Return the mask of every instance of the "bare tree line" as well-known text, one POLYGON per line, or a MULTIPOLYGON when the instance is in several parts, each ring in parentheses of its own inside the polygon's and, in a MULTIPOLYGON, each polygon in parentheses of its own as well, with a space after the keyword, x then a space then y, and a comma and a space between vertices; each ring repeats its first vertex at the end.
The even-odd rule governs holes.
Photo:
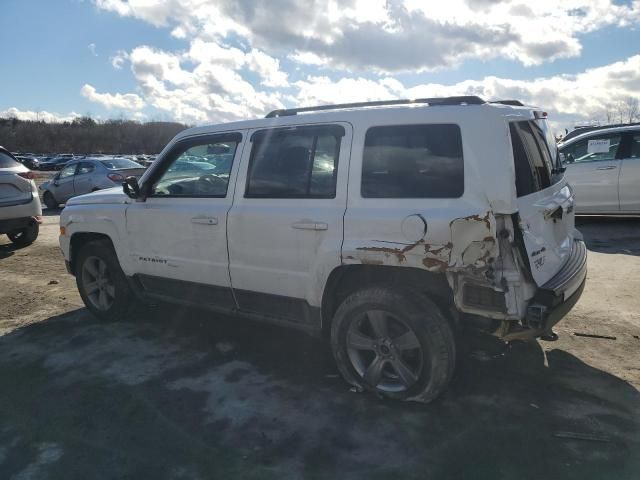
POLYGON ((640 121, 640 101, 635 97, 628 97, 625 99, 620 100, 615 103, 608 106, 607 107, 605 112, 607 124, 624 123, 631 123, 640 121))
POLYGON ((142 123, 129 120, 108 120, 100 123, 90 117, 77 117, 72 122, 54 123, 47 123, 43 121, 25 121, 14 118, 0 118, 0 144, 11 151, 38 153, 66 153, 149 154, 158 153, 176 133, 186 128, 188 125, 172 122, 152 122, 142 123))

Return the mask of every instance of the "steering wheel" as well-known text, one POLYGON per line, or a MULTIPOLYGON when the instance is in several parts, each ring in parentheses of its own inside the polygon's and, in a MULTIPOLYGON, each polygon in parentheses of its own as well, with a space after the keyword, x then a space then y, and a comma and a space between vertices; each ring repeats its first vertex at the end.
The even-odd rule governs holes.
POLYGON ((216 175, 211 173, 201 175, 198 179, 198 182, 203 182, 210 185, 209 188, 213 187, 217 189, 219 188, 223 191, 225 190, 227 185, 227 181, 221 178, 216 175))

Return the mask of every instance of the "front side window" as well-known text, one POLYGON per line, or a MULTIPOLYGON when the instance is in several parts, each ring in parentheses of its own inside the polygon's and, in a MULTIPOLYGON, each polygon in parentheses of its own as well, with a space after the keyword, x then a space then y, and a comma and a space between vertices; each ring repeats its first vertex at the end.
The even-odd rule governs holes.
POLYGON ((233 161, 237 147, 241 140, 241 134, 229 135, 189 139, 179 143, 169 155, 172 160, 168 161, 168 166, 154 184, 152 191, 152 196, 195 197, 225 197, 227 193, 230 173, 233 161))
POLYGON ((574 163, 583 163, 587 162, 615 160, 619 146, 621 142, 621 134, 612 134, 610 135, 599 135, 577 141, 561 150, 565 157, 565 162, 569 164, 574 163))
POLYGON ((337 126, 320 126, 316 127, 303 127, 258 131, 252 138, 252 148, 245 197, 253 198, 334 198, 336 193, 336 178, 341 138, 344 134, 344 128, 337 126))
POLYGON ((66 166, 61 170, 59 175, 59 179, 63 179, 74 175, 77 166, 78 165, 74 163, 74 164, 66 166))
POLYGON ((454 124, 430 124, 428 125, 403 125, 371 127, 366 134, 363 158, 361 193, 364 198, 458 198, 464 193, 464 167, 462 143, 460 128, 454 124))

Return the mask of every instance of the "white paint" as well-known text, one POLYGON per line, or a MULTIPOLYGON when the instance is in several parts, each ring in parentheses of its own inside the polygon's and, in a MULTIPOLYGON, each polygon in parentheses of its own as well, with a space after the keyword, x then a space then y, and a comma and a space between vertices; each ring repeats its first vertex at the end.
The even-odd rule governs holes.
MULTIPOLYGON (((461 278, 488 267, 488 260, 511 253, 498 250, 496 220, 519 212, 527 253, 537 261, 532 274, 537 285, 542 285, 561 268, 570 250, 573 233, 572 193, 564 181, 528 196, 517 198, 515 188, 515 171, 508 122, 534 119, 529 108, 485 104, 477 106, 422 106, 356 109, 270 118, 189 129, 178 134, 140 180, 143 185, 161 165, 171 146, 183 138, 222 132, 242 132, 244 141, 237 147, 226 198, 149 198, 144 202, 128 201, 121 192, 75 198, 61 215, 61 225, 66 225, 71 214, 82 214, 87 222, 70 224, 70 234, 80 231, 109 231, 125 274, 139 273, 305 300, 312 306, 320 307, 325 285, 331 272, 342 264, 371 263, 453 273, 461 278), (360 193, 363 148, 366 130, 374 125, 457 124, 462 134, 465 191, 460 198, 411 199, 407 198, 363 198, 360 193), (256 129, 315 124, 341 124, 346 131, 341 143, 335 199, 244 198, 245 186, 251 150, 250 136, 256 129), (422 217, 429 226, 425 237, 404 219, 422 217), (547 214, 556 208, 563 208, 563 218, 555 221, 547 214), (193 224, 192 217, 217 218, 211 224, 193 224), (138 262, 140 256, 167 260, 162 262, 138 262), (98 216, 112 215, 112 222, 97 221, 98 216)), ((510 292, 517 290, 521 307, 535 290, 529 279, 515 268, 516 276, 508 279, 510 292)), ((65 258, 69 258, 68 235, 60 239, 65 258)))

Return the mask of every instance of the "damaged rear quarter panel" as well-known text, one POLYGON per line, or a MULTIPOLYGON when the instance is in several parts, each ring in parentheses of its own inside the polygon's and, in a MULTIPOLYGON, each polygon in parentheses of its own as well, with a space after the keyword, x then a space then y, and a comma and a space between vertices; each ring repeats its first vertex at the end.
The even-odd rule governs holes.
POLYGON ((402 217, 398 219, 396 231, 387 231, 383 238, 361 238, 357 240, 346 237, 343 249, 343 264, 369 264, 395 266, 404 266, 425 269, 432 272, 453 272, 470 268, 479 269, 487 267, 498 255, 495 218, 490 211, 462 216, 449 221, 426 218, 427 232, 424 237, 410 242, 404 237, 400 228, 402 217))

